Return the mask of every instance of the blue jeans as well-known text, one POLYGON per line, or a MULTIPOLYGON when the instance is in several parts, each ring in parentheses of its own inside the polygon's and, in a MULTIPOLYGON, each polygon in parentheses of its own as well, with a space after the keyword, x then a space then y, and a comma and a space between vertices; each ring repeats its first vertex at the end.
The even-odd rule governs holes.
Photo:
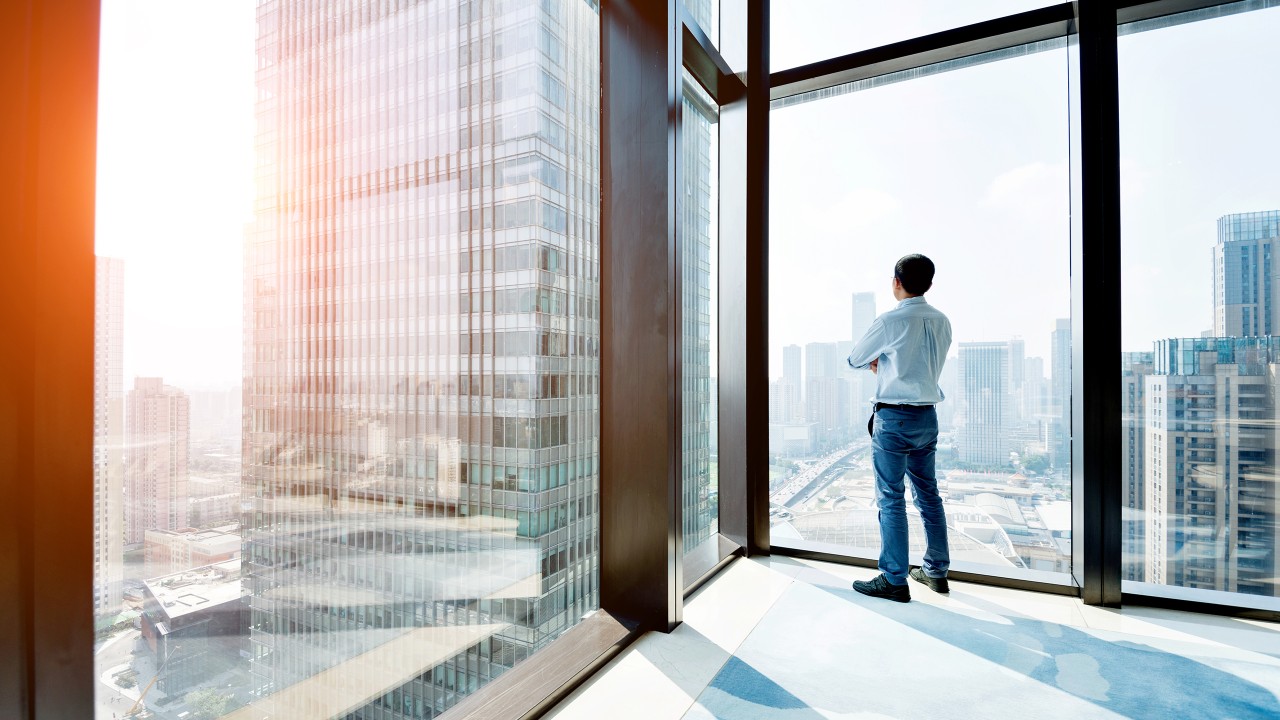
POLYGON ((873 460, 876 479, 876 492, 882 546, 878 567, 892 584, 905 585, 909 568, 909 547, 904 495, 904 475, 911 479, 914 502, 922 518, 927 544, 923 565, 924 573, 931 577, 945 577, 949 567, 949 553, 945 512, 938 492, 935 471, 935 456, 938 433, 937 415, 933 405, 915 408, 881 407, 875 414, 873 440, 873 460))

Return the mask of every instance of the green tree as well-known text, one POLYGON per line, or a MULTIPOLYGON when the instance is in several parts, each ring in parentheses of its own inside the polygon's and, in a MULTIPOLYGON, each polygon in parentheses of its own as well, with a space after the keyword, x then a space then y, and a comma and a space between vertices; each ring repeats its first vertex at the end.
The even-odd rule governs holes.
POLYGON ((1028 455, 1023 458, 1023 467, 1029 471, 1038 474, 1042 474, 1048 470, 1049 464, 1048 458, 1045 455, 1037 454, 1028 455))
POLYGON ((214 720, 225 714, 232 697, 228 695, 224 695, 211 688, 205 688, 196 690, 186 695, 185 701, 192 714, 192 720, 214 720))

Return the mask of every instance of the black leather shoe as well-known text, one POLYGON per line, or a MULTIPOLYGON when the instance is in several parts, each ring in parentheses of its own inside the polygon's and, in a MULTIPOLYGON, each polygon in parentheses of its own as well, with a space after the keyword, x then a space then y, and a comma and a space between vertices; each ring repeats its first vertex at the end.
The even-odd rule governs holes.
POLYGON ((906 585, 895 585, 889 582, 883 573, 870 581, 855 581, 851 584, 857 592, 866 595, 905 603, 910 601, 910 592, 906 585))
POLYGON ((936 578, 928 576, 924 573, 923 568, 910 568, 909 575, 910 578, 928 586, 933 591, 940 594, 945 594, 949 593, 949 585, 946 577, 936 578))

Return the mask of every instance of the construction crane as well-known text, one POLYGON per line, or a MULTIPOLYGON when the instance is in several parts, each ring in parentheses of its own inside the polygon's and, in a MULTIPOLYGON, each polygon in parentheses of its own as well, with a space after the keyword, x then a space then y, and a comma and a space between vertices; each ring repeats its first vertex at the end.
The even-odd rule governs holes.
POLYGON ((174 645, 166 654, 164 659, 158 667, 153 677, 144 688, 135 702, 125 714, 125 718, 135 717, 140 712, 145 709, 144 700, 150 690, 157 682, 161 672, 168 661, 179 648, 180 650, 181 645, 174 645))
POLYGON ((144 709, 143 702, 146 696, 149 691, 157 681, 159 676, 159 669, 157 672, 144 688, 135 702, 125 714, 125 718, 134 717, 140 710, 144 709))

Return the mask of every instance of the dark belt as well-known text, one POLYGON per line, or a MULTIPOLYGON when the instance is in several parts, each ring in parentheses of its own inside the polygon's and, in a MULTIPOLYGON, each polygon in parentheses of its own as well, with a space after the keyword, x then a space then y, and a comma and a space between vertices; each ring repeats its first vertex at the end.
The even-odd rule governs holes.
POLYGON ((874 437, 873 428, 875 413, 884 408, 903 410, 916 410, 933 409, 934 406, 928 404, 922 405, 896 404, 882 403, 876 402, 873 407, 873 412, 868 420, 867 429, 869 435, 874 437))
POLYGON ((932 408, 934 406, 927 404, 918 405, 908 404, 898 404, 880 403, 876 402, 874 406, 873 412, 877 411, 884 408, 892 409, 911 410, 920 410, 932 408))

